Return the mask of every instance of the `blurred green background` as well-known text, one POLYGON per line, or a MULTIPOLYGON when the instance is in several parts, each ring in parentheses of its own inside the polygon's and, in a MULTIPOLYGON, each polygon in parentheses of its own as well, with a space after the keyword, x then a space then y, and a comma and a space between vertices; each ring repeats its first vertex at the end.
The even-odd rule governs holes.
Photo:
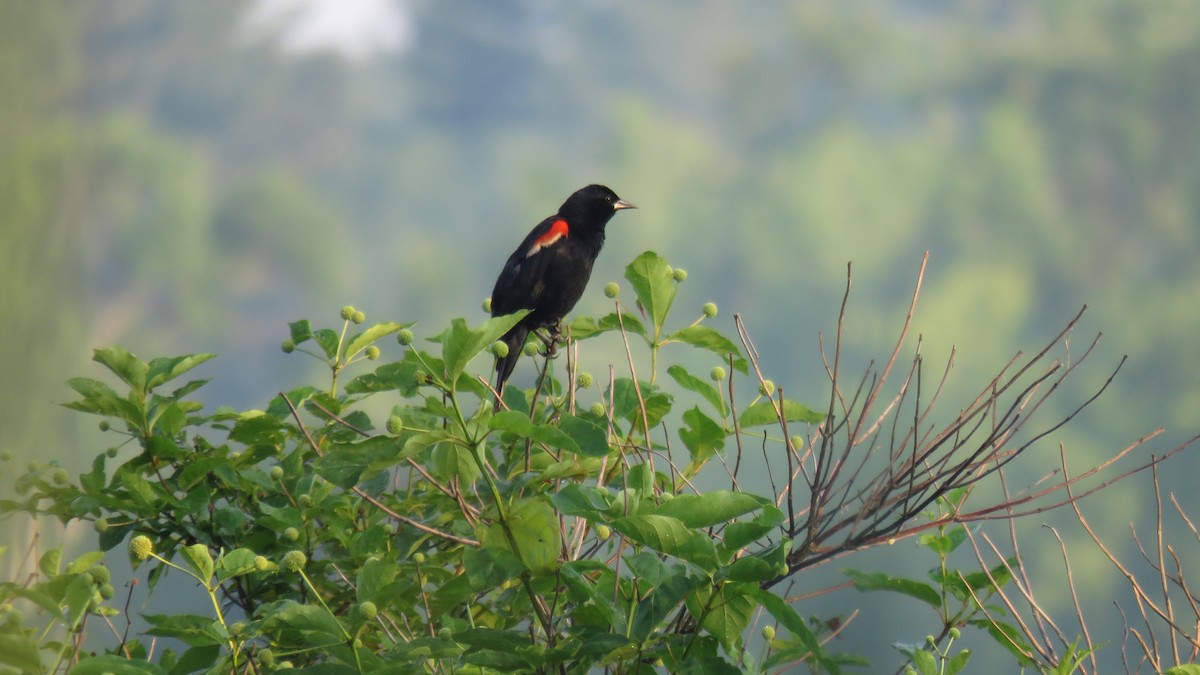
MULTIPOLYGON (((341 305, 352 302, 374 320, 419 321, 431 336, 451 317, 484 318, 479 307, 505 257, 530 227, 585 182, 603 182, 642 208, 614 220, 590 290, 575 312, 604 312, 600 287, 648 247, 691 272, 678 305, 715 300, 723 310, 718 326, 731 333, 733 311, 745 317, 771 376, 796 398, 821 407, 825 390, 816 336, 832 332, 849 260, 855 267, 848 340, 853 365, 885 355, 900 326, 923 251, 932 252, 917 322, 929 363, 943 364, 953 344, 959 351, 944 414, 948 417, 1018 350, 1040 348, 1085 302, 1091 307, 1072 350, 1105 333, 1094 363, 1046 422, 1101 384, 1122 353, 1131 360, 1097 406, 1037 448, 1024 483, 1054 469, 1060 440, 1077 470, 1101 460, 1159 425, 1167 432, 1138 456, 1164 452, 1200 429, 1200 4, 1189 2, 1035 1, 750 3, 593 1, 572 3, 268 0, 207 2, 0 0, 0 310, 0 446, 18 461, 56 459, 75 471, 112 440, 61 407, 70 375, 102 376, 88 360, 91 348, 120 343, 142 357, 216 351, 201 398, 211 405, 262 406, 275 392, 307 381, 313 370, 278 350, 287 322, 303 317, 332 324, 341 305)), ((1127 523, 1147 524, 1154 508, 1147 480, 1136 480, 1084 505, 1124 546, 1127 523)), ((1078 560, 1077 578, 1101 599, 1095 614, 1119 643, 1119 580, 1101 563, 1078 560)), ((846 636, 843 647, 889 663, 888 641, 920 641, 893 614, 846 636)), ((1169 490, 1197 517, 1194 456, 1171 463, 1169 490)), ((1057 548, 1038 516, 1024 554, 1057 570, 1057 548)), ((846 595, 817 602, 810 613, 837 610, 860 599, 846 595)))

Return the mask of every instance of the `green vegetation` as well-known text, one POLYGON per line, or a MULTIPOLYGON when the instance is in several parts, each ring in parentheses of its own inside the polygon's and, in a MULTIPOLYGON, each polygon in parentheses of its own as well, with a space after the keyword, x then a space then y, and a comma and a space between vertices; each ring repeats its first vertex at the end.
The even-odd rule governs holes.
MULTIPOLYGON (((1001 376, 944 429, 922 420, 931 404, 918 386, 899 384, 894 404, 879 406, 892 364, 869 376, 871 389, 844 390, 835 352, 827 413, 788 399, 765 375, 740 323, 741 346, 708 323, 712 311, 679 326, 670 312, 685 276, 649 251, 626 267, 635 308, 613 293, 612 313, 571 322, 564 359, 545 359, 535 391, 508 387, 503 409, 493 414, 486 354, 523 313, 489 319, 475 327, 457 319, 422 350, 405 323, 366 324, 365 312, 345 305, 338 330, 293 321, 283 351, 315 358, 327 367, 328 382, 281 393, 264 410, 204 409, 192 396, 207 380, 186 377, 212 354, 142 360, 118 347, 96 350, 94 357, 121 385, 73 377, 73 410, 100 416, 103 430, 123 438, 116 453, 103 450, 77 479, 55 464, 32 463, 16 480, 17 499, 0 501, 0 513, 92 522, 100 547, 64 564, 61 547, 18 562, 20 577, 0 583, 0 664, 23 672, 124 673, 268 672, 299 667, 322 673, 475 672, 772 672, 783 667, 835 673, 870 665, 863 655, 833 651, 829 642, 854 615, 825 605, 809 617, 777 590, 825 562, 916 535, 937 561, 926 582, 883 572, 845 571, 858 591, 899 593, 934 610, 936 631, 920 646, 898 646, 913 673, 958 673, 972 653, 952 646, 967 629, 1002 644, 1020 666, 1044 672, 1073 672, 1096 647, 1053 642, 1021 622, 1007 590, 1023 565, 1017 553, 978 571, 958 571, 948 561, 955 549, 977 537, 968 524, 1036 507, 1052 508, 1080 484, 1070 476, 996 503, 970 496, 1046 434, 1023 429, 1034 412, 1087 355, 1070 367, 1043 358, 1058 341, 1001 376), (142 592, 137 582, 118 594, 103 553, 127 543, 134 576, 155 593, 169 574, 192 580, 208 610, 142 614, 148 627, 131 635, 130 601, 142 592), (623 342, 630 354, 625 375, 613 375, 591 405, 593 377, 578 370, 579 348, 602 336, 623 342), (701 378, 680 363, 689 350, 727 366, 701 378), (392 335, 404 354, 362 373, 392 335), (759 455, 771 486, 761 494, 747 483, 759 455), (97 653, 83 645, 105 632, 97 653)), ((1156 630, 1174 639, 1186 633, 1165 619, 1156 630)))

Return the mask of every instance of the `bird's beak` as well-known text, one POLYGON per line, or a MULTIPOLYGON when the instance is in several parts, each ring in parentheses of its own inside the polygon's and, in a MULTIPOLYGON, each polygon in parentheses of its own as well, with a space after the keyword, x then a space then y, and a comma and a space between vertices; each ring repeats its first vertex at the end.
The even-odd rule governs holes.
POLYGON ((634 209, 638 208, 633 204, 623 200, 617 200, 613 205, 613 210, 634 209))

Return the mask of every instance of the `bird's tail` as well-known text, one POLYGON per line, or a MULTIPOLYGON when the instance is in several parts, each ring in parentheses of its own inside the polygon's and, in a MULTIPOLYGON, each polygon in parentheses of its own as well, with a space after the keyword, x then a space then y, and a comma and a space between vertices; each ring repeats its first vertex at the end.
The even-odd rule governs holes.
POLYGON ((511 375, 520 356, 529 332, 527 327, 523 323, 519 323, 500 339, 509 347, 506 357, 496 359, 496 369, 497 375, 495 387, 498 396, 494 405, 494 412, 500 409, 504 386, 511 375))

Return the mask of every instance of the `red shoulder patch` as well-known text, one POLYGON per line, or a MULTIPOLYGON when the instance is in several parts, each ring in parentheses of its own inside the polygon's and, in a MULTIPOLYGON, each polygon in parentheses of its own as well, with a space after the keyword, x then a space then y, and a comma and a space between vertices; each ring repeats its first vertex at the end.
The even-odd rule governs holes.
POLYGON ((543 235, 536 239, 534 243, 526 253, 526 257, 530 257, 539 251, 551 245, 562 238, 568 236, 569 232, 569 227, 567 222, 562 219, 558 219, 553 222, 548 230, 543 235))

